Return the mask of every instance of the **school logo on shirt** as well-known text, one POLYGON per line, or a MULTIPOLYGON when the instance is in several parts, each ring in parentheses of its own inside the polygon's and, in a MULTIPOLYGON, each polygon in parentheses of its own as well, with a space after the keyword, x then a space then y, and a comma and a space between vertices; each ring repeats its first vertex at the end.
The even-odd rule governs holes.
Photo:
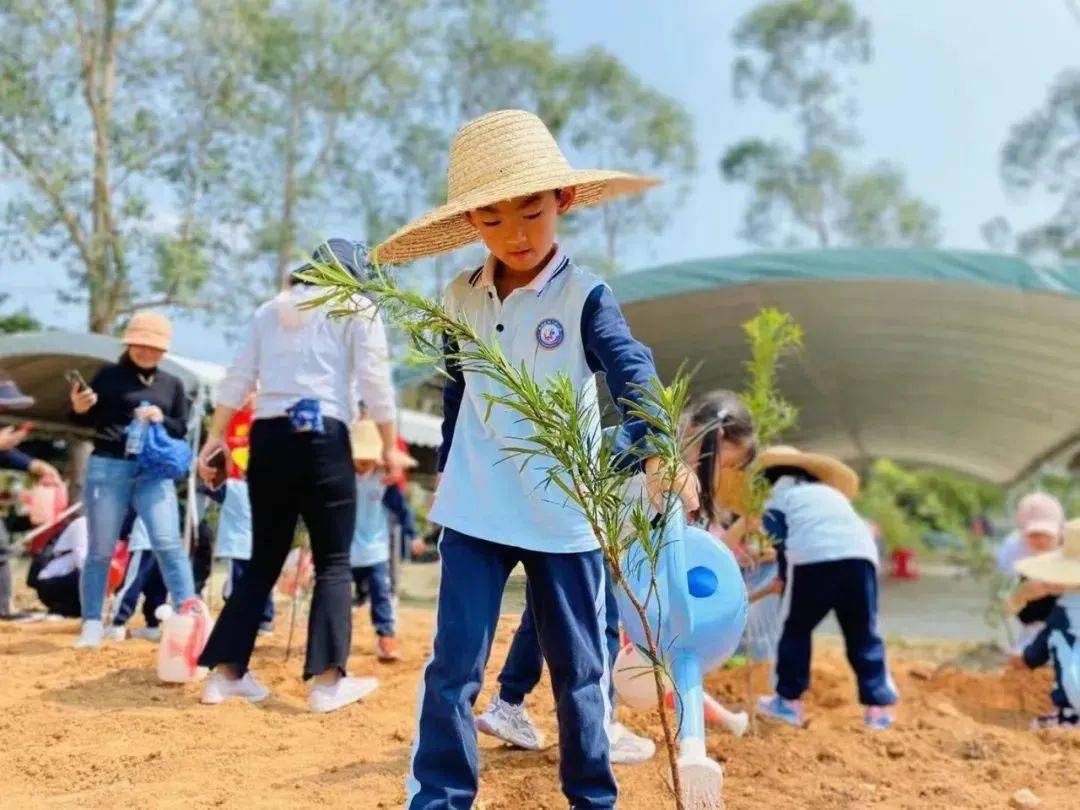
POLYGON ((564 339, 564 327, 558 320, 549 318, 540 322, 536 330, 536 339, 540 347, 548 350, 552 350, 560 346, 564 339))

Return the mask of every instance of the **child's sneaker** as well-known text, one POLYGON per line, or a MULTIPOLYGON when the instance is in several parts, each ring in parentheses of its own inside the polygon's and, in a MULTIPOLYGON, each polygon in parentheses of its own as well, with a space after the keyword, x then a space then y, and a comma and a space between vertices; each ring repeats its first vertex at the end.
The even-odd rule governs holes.
POLYGON ((261 636, 269 636, 274 634, 275 630, 275 625, 273 621, 268 621, 264 622, 261 622, 258 628, 257 634, 261 636))
POLYGON ((398 649, 396 638, 391 636, 377 636, 377 659, 382 662, 392 662, 400 660, 400 653, 398 649))
POLYGON ((1056 712, 1041 716, 1034 719, 1031 724, 1032 730, 1038 730, 1056 728, 1076 729, 1080 728, 1080 716, 1076 712, 1066 708, 1061 708, 1056 712))
POLYGON ((161 638, 161 631, 160 627, 145 627, 133 629, 130 634, 132 638, 154 642, 159 642, 161 638))
POLYGON ((123 642, 127 637, 127 630, 125 625, 110 625, 104 632, 104 640, 112 642, 123 642))
POLYGON ((653 757, 656 749, 655 744, 652 740, 635 734, 619 722, 612 722, 608 728, 608 734, 610 746, 609 757, 612 764, 625 764, 630 765, 644 763, 653 757))
POLYGON ((894 723, 894 718, 892 712, 888 707, 880 706, 869 706, 867 708, 865 720, 867 728, 873 730, 884 730, 892 727, 894 723))
POLYGON ((249 670, 242 678, 232 679, 216 671, 210 673, 205 684, 202 696, 202 703, 212 705, 219 704, 230 698, 238 697, 252 703, 263 701, 270 696, 270 690, 257 682, 249 670))
POLYGON ((800 727, 804 725, 803 707, 800 700, 787 700, 778 695, 772 696, 762 696, 759 700, 757 706, 757 712, 767 717, 781 721, 793 726, 800 727))
POLYGON ((476 723, 478 731, 497 738, 516 746, 528 750, 542 750, 544 740, 543 736, 535 727, 522 704, 515 705, 502 700, 499 696, 495 696, 488 708, 477 718, 476 723))
POLYGON ((104 638, 105 632, 103 624, 101 620, 87 620, 83 622, 80 634, 73 645, 77 649, 95 649, 100 647, 104 638))
POLYGON ((378 679, 370 677, 359 678, 348 676, 342 676, 337 682, 331 685, 317 685, 312 687, 309 694, 309 705, 312 712, 319 713, 324 713, 333 711, 355 703, 375 691, 378 686, 378 679))

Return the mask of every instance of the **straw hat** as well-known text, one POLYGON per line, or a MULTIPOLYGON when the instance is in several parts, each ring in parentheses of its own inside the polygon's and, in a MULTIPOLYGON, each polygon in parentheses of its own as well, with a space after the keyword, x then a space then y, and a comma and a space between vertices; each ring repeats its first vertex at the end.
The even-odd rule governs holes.
POLYGON ((375 248, 374 257, 381 262, 399 263, 455 249, 479 240, 478 234, 464 216, 466 212, 513 198, 570 186, 577 189, 573 207, 594 204, 628 194, 639 193, 661 181, 617 171, 577 170, 572 168, 544 123, 534 114, 520 110, 503 110, 487 114, 468 123, 458 132, 452 144, 448 176, 447 203, 411 222, 375 248))
POLYGON ((850 500, 854 500, 858 495, 860 482, 858 474, 850 467, 837 459, 822 454, 806 453, 790 446, 774 446, 761 453, 755 463, 755 469, 762 470, 777 467, 795 467, 806 471, 824 483, 840 491, 850 500))
POLYGON ((715 483, 714 499, 716 503, 738 515, 745 515, 748 510, 748 500, 749 474, 747 470, 743 469, 722 468, 718 479, 715 483))
POLYGON ((1080 585, 1080 519, 1074 519, 1065 524, 1063 546, 1055 550, 1023 559, 1015 563, 1015 569, 1023 576, 1033 580, 1062 585, 1080 585))
POLYGON ((134 314, 127 326, 121 341, 128 346, 143 346, 168 351, 171 342, 172 332, 171 322, 161 314, 148 310, 144 310, 134 314))

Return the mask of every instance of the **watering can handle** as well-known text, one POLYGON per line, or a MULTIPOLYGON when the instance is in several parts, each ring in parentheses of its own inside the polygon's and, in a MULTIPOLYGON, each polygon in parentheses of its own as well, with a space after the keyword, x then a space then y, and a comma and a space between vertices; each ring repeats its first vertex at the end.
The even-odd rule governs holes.
POLYGON ((685 548, 685 540, 687 523, 681 501, 677 495, 669 494, 665 503, 665 511, 667 518, 661 553, 666 557, 666 570, 669 599, 668 609, 674 644, 678 646, 687 646, 691 644, 694 631, 694 622, 691 608, 685 548))

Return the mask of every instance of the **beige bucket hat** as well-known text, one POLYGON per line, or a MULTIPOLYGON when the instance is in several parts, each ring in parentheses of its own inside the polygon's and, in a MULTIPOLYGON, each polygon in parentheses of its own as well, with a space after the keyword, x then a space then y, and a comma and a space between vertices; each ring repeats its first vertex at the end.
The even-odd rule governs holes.
POLYGON ((534 114, 521 110, 503 110, 486 114, 468 123, 457 133, 451 147, 446 204, 426 213, 406 225, 374 249, 373 258, 379 262, 400 263, 462 247, 480 238, 465 216, 466 212, 513 198, 566 187, 577 189, 573 207, 595 204, 625 195, 638 193, 660 184, 660 180, 617 171, 573 169, 544 123, 534 114))
POLYGON ((165 351, 169 350, 172 334, 172 325, 168 318, 154 311, 144 310, 134 314, 128 324, 121 341, 128 346, 144 346, 165 351))
POLYGON ((755 469, 764 470, 775 467, 795 467, 806 471, 824 483, 840 491, 851 501, 858 496, 860 481, 858 474, 850 467, 837 459, 821 454, 803 452, 791 446, 774 446, 761 453, 755 463, 755 469))
POLYGON ((1063 545, 1055 550, 1025 558, 1015 563, 1015 569, 1022 575, 1030 579, 1053 584, 1080 586, 1080 519, 1073 519, 1065 524, 1063 545))

